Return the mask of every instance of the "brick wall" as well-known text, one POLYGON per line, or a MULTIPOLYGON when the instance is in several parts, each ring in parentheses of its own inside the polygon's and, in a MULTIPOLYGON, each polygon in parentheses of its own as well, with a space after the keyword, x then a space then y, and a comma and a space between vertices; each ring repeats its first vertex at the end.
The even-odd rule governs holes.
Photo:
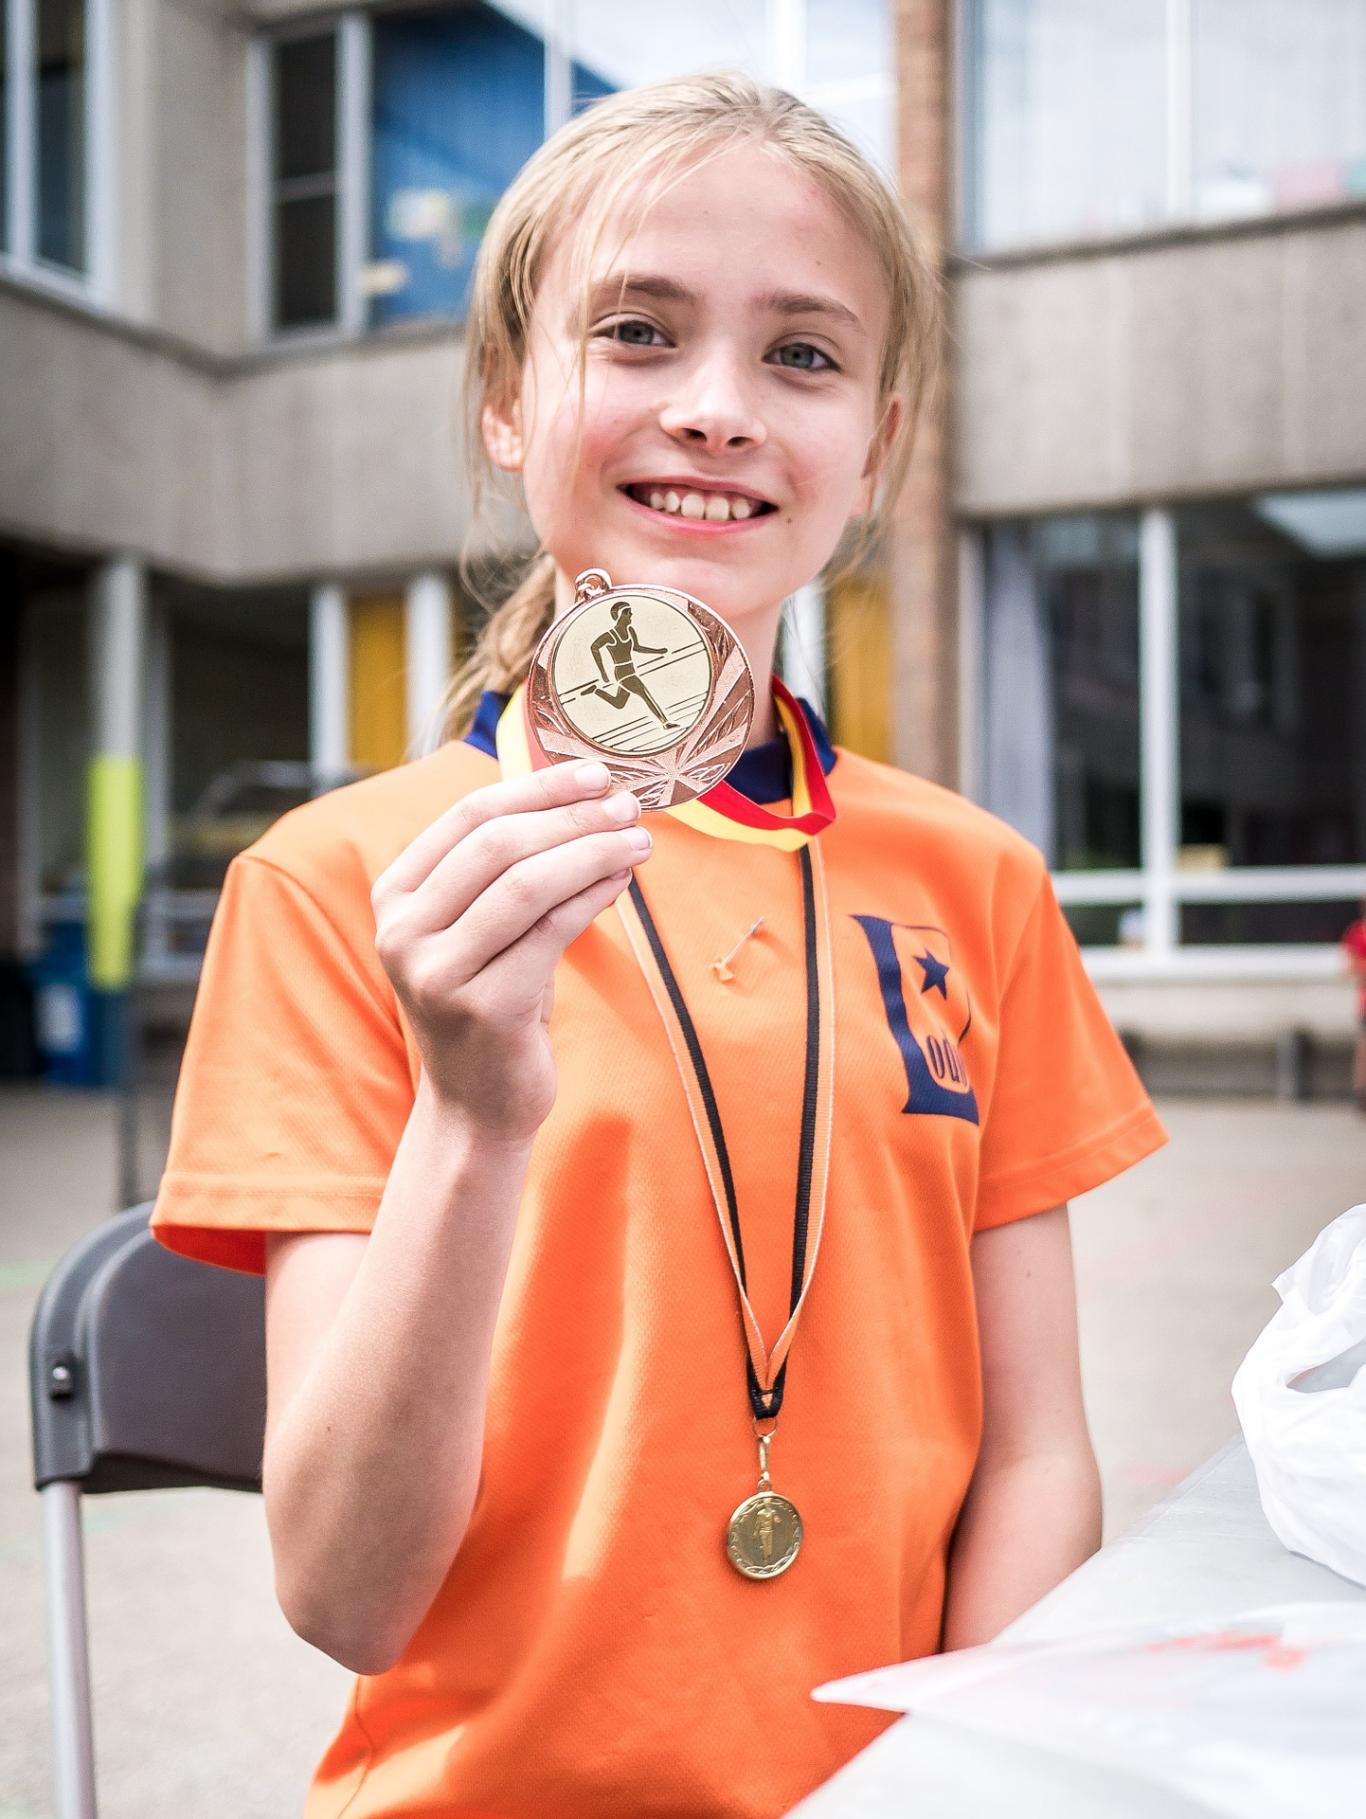
MULTIPOLYGON (((912 467, 893 517, 891 547, 893 614, 893 754, 901 766, 952 786, 959 782, 956 540, 952 513, 949 343, 951 299, 946 299, 945 330, 935 355, 936 376, 927 388, 918 419, 912 467)), ((945 249, 950 239, 952 55, 951 0, 895 0, 894 13, 898 119, 898 168, 903 199, 942 280, 945 249)))

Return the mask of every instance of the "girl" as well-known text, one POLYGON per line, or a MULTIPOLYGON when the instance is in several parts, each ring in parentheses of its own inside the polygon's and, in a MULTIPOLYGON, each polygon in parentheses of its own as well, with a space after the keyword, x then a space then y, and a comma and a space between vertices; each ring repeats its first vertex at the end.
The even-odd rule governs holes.
POLYGON ((266 1273, 269 1394, 263 1478, 279 1600, 295 1629, 359 1676, 308 1797, 308 1819, 414 1814, 658 1818, 781 1814, 880 1731, 886 1717, 810 1701, 814 1685, 854 1670, 987 1639, 1098 1545, 1099 1489, 1081 1406, 1066 1201, 1151 1151, 1163 1135, 1086 978, 1037 851, 954 793, 831 746, 816 715, 778 691, 771 672, 781 608, 902 474, 936 308, 932 274, 884 183, 830 125, 790 96, 723 74, 613 96, 574 121, 535 155, 496 210, 480 258, 467 345, 473 424, 492 463, 518 478, 543 554, 491 622, 454 698, 455 737, 429 757, 323 797, 286 816, 230 868, 204 969, 154 1225, 163 1243, 211 1263, 266 1273), (752 741, 730 778, 745 812, 640 813, 591 763, 527 772, 516 747, 521 684, 534 645, 587 567, 684 590, 721 612, 745 647, 758 687, 752 741), (772 1485, 739 1542, 731 1512, 772 1485))

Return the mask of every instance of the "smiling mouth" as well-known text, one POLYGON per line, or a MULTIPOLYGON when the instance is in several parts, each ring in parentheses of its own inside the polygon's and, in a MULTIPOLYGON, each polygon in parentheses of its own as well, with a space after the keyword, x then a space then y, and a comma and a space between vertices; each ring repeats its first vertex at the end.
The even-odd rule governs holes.
POLYGON ((665 516, 717 523, 746 520, 772 513, 777 508, 768 502, 745 495, 720 491, 702 491, 679 486, 666 486, 650 483, 624 485, 621 490, 637 503, 665 516))

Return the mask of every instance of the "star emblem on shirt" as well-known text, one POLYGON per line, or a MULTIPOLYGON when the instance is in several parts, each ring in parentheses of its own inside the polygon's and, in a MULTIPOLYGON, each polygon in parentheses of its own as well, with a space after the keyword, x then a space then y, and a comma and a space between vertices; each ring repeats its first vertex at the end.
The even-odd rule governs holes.
POLYGON ((938 959, 927 948, 922 954, 915 956, 916 962, 922 969, 923 979, 921 990, 922 996, 933 989, 937 989, 942 997, 947 1000, 946 978, 949 971, 948 964, 938 959))

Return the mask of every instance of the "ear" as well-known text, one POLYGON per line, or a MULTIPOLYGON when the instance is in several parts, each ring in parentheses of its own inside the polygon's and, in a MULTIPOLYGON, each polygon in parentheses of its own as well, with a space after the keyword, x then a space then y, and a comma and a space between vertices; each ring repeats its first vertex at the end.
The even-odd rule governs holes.
POLYGON ((512 400, 505 406, 485 405, 481 414, 481 431, 486 451, 494 465, 506 471, 517 472, 523 466, 524 453, 520 406, 517 400, 512 400))
POLYGON ((894 445, 904 416, 904 404, 899 396, 893 395, 887 402, 881 419, 871 439, 856 499, 855 516, 865 516, 871 511, 874 494, 888 452, 894 445))

